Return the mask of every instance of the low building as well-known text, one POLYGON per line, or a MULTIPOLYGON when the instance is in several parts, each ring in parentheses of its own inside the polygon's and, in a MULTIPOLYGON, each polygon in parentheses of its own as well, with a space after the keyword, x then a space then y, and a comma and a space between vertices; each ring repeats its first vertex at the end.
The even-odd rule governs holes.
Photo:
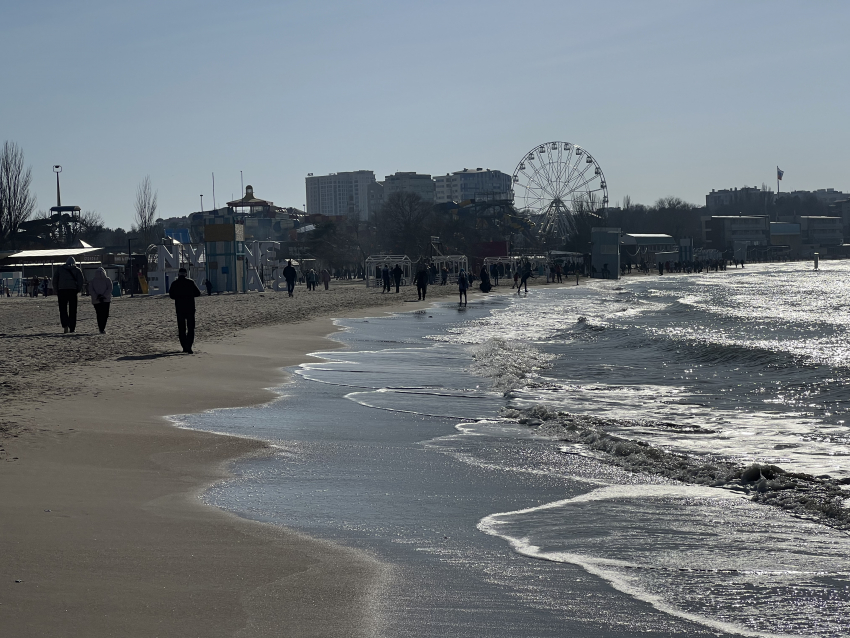
MULTIPOLYGON (((637 265, 644 262, 651 267, 655 266, 658 255, 668 255, 672 253, 679 255, 680 251, 679 244, 672 236, 664 234, 620 234, 620 248, 621 258, 624 263, 637 265)), ((665 257, 664 261, 668 261, 670 257, 665 257)))
POLYGON ((436 188, 435 199, 436 203, 454 202, 460 202, 468 200, 494 200, 509 199, 512 186, 512 176, 497 170, 479 168, 473 169, 465 169, 453 173, 435 177, 436 188))
POLYGON ((820 189, 812 191, 800 190, 792 191, 788 193, 783 193, 779 196, 797 197, 803 199, 808 196, 812 196, 820 202, 825 204, 830 205, 841 200, 847 199, 850 194, 830 188, 820 189))
POLYGON ((800 223, 782 222, 770 222, 769 226, 770 232, 770 245, 777 248, 782 247, 787 247, 787 256, 793 259, 799 258, 801 254, 801 246, 802 242, 801 227, 800 223))
POLYGON ((731 249, 737 244, 743 244, 753 246, 765 246, 769 244, 769 222, 767 216, 741 216, 711 216, 704 219, 705 244, 707 248, 723 251, 731 249))
POLYGON ((818 216, 800 216, 800 222, 801 234, 803 243, 810 244, 816 244, 820 246, 839 246, 843 244, 842 218, 838 217, 818 216))
POLYGON ((745 186, 741 188, 737 188, 717 190, 713 189, 710 193, 706 195, 706 209, 711 212, 718 211, 724 208, 730 207, 749 208, 753 206, 764 206, 771 203, 774 195, 772 191, 762 190, 761 188, 745 186))
POLYGON ((842 218, 842 226, 845 236, 845 237, 850 236, 850 198, 835 200, 834 202, 829 205, 831 216, 836 216, 842 218))

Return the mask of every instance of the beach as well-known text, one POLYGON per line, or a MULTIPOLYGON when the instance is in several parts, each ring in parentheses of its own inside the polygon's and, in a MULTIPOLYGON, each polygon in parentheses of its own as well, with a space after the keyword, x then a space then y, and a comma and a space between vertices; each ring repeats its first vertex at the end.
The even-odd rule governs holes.
MULTIPOLYGON (((164 416, 264 403, 276 397, 270 389, 286 381, 282 368, 306 361, 308 353, 334 347, 324 336, 336 330, 331 318, 372 314, 414 306, 415 290, 403 287, 401 295, 383 294, 356 281, 309 293, 299 287, 293 299, 277 293, 199 297, 195 356, 179 353, 172 301, 166 298, 115 299, 105 336, 98 334, 90 300, 81 297, 76 334, 61 334, 55 299, 2 299, 0 324, 5 346, 0 372, 3 396, 0 475, 4 495, 0 504, 0 625, 12 636, 243 636, 284 634, 290 636, 366 636, 379 634, 372 608, 376 597, 389 580, 391 569, 369 555, 272 526, 249 521, 204 504, 199 497, 209 485, 226 478, 233 459, 268 453, 268 445, 253 439, 177 429, 164 416)), ((428 297, 456 293, 455 286, 432 286, 428 297)))

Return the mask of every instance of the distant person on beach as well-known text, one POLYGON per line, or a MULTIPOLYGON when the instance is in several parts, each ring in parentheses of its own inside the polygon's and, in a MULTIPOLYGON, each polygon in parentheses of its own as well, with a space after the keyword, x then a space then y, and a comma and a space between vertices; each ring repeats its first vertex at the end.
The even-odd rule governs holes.
POLYGON ((443 266, 441 270, 441 285, 445 285, 447 284, 449 272, 445 265, 443 266))
POLYGON ((392 274, 394 281, 396 289, 396 293, 399 293, 399 289, 403 275, 403 271, 399 264, 395 264, 395 266, 392 271, 392 274))
POLYGON ((381 271, 381 276, 383 284, 383 288, 382 292, 390 292, 391 287, 390 284, 391 276, 389 268, 386 263, 381 271))
POLYGON ((58 298, 60 320, 65 333, 75 333, 78 295, 83 289, 85 281, 82 271, 77 265, 74 257, 68 257, 65 264, 56 270, 53 277, 53 286, 58 298))
POLYGON ((211 296, 212 292, 212 282, 207 278, 206 278, 203 283, 205 286, 207 293, 208 296, 211 296))
POLYGON ((105 269, 101 267, 97 269, 92 280, 88 285, 90 297, 95 310, 98 327, 100 334, 104 334, 108 318, 112 296, 113 283, 107 275, 105 269))
POLYGON ((415 280, 419 300, 425 300, 428 285, 430 277, 430 274, 426 267, 421 269, 416 275, 415 280))
POLYGON ((286 267, 283 268, 282 274, 287 284, 287 290, 289 298, 294 296, 294 290, 295 282, 297 277, 297 273, 295 269, 292 265, 291 259, 289 260, 286 267))
POLYGON ((518 294, 520 294, 520 290, 524 285, 526 294, 528 292, 527 283, 528 279, 532 276, 532 272, 530 263, 526 263, 525 267, 523 269, 522 275, 517 287, 518 294))
POLYGON ((467 305, 467 290, 469 286, 469 280, 465 271, 466 270, 461 269, 459 273, 457 281, 458 285, 460 301, 460 305, 467 305))
POLYGON ((312 291, 316 291, 317 275, 314 269, 311 269, 306 273, 305 278, 308 290, 312 291))
POLYGON ((179 339, 184 353, 193 354, 192 347, 194 340, 195 318, 195 298, 202 294, 193 279, 187 277, 187 272, 186 268, 179 268, 178 273, 178 278, 170 285, 169 296, 175 300, 175 307, 178 325, 179 339))
POLYGON ((331 277, 330 276, 330 272, 326 269, 321 270, 321 280, 324 285, 324 289, 328 291, 331 277))
POLYGON ((480 272, 481 283, 480 283, 479 287, 482 292, 487 293, 492 289, 492 285, 490 281, 490 276, 488 268, 485 265, 480 272))
POLYGON ((33 277, 30 283, 30 288, 29 292, 31 297, 37 297, 39 289, 39 280, 37 276, 33 276, 33 277))

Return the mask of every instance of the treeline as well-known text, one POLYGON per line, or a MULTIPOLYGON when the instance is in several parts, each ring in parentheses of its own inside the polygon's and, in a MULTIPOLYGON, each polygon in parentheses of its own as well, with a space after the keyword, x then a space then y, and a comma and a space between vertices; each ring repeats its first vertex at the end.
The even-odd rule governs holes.
POLYGON ((627 195, 623 200, 622 207, 609 210, 607 214, 606 225, 612 227, 619 227, 623 232, 631 234, 668 234, 677 239, 689 237, 699 242, 702 235, 702 224, 701 217, 707 214, 705 208, 687 202, 677 197, 667 197, 658 199, 654 204, 649 206, 632 203, 631 198, 627 195))

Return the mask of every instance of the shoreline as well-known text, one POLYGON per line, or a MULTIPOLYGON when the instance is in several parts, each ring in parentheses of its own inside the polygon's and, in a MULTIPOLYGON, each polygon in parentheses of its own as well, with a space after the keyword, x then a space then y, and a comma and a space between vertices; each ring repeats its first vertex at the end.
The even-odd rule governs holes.
MULTIPOLYGON (((3 586, 0 590, 0 623, 15 635, 131 635, 188 636, 269 635, 285 628, 288 635, 344 636, 377 635, 379 621, 370 610, 391 569, 359 551, 244 518, 204 503, 200 497, 212 484, 230 477, 233 462, 269 449, 263 441, 180 428, 166 417, 215 409, 251 406, 276 400, 288 375, 283 369, 312 359, 309 353, 342 347, 329 337, 339 330, 334 319, 406 311, 401 295, 394 303, 342 310, 331 317, 314 317, 301 322, 242 329, 232 337, 203 343, 194 357, 164 353, 77 365, 71 374, 75 391, 35 402, 14 414, 38 422, 0 439, 4 496, 0 510, 3 586)), ((61 385, 63 373, 54 373, 53 382, 61 385)))

